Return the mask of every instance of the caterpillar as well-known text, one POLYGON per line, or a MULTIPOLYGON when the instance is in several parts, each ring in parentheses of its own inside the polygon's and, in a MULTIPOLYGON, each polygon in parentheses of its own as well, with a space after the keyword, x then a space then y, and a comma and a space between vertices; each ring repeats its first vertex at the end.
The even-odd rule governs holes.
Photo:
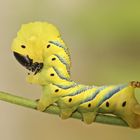
POLYGON ((60 116, 62 119, 66 119, 70 117, 74 113, 72 112, 78 111, 82 116, 84 123, 90 124, 94 121, 98 113, 107 114, 112 114, 117 116, 121 118, 126 121, 129 126, 133 128, 140 128, 140 106, 134 95, 135 88, 140 88, 140 82, 134 81, 124 84, 117 85, 97 86, 91 86, 79 84, 72 80, 70 74, 71 62, 69 50, 62 39, 60 34, 57 28, 53 25, 47 22, 30 22, 32 23, 23 24, 17 35, 13 41, 12 46, 12 50, 17 61, 29 71, 26 79, 29 83, 36 84, 42 86, 42 93, 40 98, 38 102, 37 109, 43 112, 46 108, 55 103, 60 109, 60 116))

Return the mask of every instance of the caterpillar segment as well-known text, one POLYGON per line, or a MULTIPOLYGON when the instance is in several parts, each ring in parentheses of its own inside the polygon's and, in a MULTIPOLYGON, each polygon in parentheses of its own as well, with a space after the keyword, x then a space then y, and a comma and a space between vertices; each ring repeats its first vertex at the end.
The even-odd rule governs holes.
POLYGON ((39 100, 37 109, 41 111, 44 111, 47 107, 56 102, 63 97, 70 95, 74 93, 76 93, 84 88, 86 87, 83 85, 78 85, 74 83, 71 82, 65 82, 65 84, 64 83, 63 87, 51 83, 46 86, 43 86, 43 94, 41 96, 40 100, 39 100), (66 83, 69 84, 67 85, 65 85, 66 83), (67 89, 64 88, 67 87, 68 87, 67 89), (67 86, 70 85, 68 86, 70 87, 67 86))
POLYGON ((96 87, 90 87, 86 86, 83 88, 81 88, 76 91, 73 91, 66 96, 59 99, 57 103, 60 109, 60 113, 61 111, 60 115, 62 119, 66 119, 70 117, 75 110, 76 110, 83 100, 91 96, 92 92, 92 91, 96 89, 96 87))
MULTIPOLYGON (((50 55, 52 56, 48 57, 47 61, 46 59, 44 63, 48 64, 47 65, 46 67, 52 67, 58 71, 58 73, 59 73, 64 77, 67 79, 70 79, 70 75, 69 70, 66 62, 65 64, 64 62, 60 56, 58 55, 50 55)), ((45 65, 44 66, 45 68, 45 65)))
MULTIPOLYGON (((60 44, 56 43, 53 43, 57 41, 58 42, 57 40, 55 41, 49 41, 49 42, 46 47, 44 51, 43 57, 44 57, 45 60, 47 55, 47 57, 51 55, 55 55, 59 57, 67 66, 70 70, 71 63, 70 59, 70 55, 67 48, 65 44, 62 44, 58 43, 60 44)), ((59 37, 58 40, 60 40, 59 37)))
POLYGON ((83 121, 88 124, 91 124, 95 119, 98 112, 99 107, 101 103, 105 101, 107 97, 107 93, 111 91, 116 87, 114 86, 102 86, 104 87, 100 87, 94 91, 93 91, 91 96, 82 102, 78 108, 78 112, 80 112, 83 117, 83 121))
POLYGON ((12 50, 18 62, 31 72, 27 77, 27 81, 30 83, 37 84, 42 86, 42 94, 38 103, 37 110, 43 111, 49 106, 55 103, 60 109, 60 116, 62 119, 66 119, 70 117, 74 111, 78 111, 82 116, 84 123, 90 124, 94 121, 98 113, 115 115, 121 118, 126 121, 129 126, 133 128, 140 128, 140 106, 136 99, 134 94, 135 88, 140 88, 140 82, 133 81, 128 84, 122 85, 100 86, 102 87, 92 86, 88 86, 79 84, 71 80, 70 73, 71 62, 70 58, 70 54, 68 48, 65 44, 61 38, 60 34, 56 27, 46 22, 33 22, 35 23, 24 24, 21 28, 13 42, 12 46, 12 50))
POLYGON ((104 102, 100 107, 100 111, 103 113, 109 113, 114 114, 126 121, 129 126, 133 128, 139 128, 140 126, 140 106, 135 97, 134 90, 136 89, 130 85, 129 85, 125 87, 116 94, 107 100, 107 102, 104 102), (107 103, 108 101, 108 105, 107 103))

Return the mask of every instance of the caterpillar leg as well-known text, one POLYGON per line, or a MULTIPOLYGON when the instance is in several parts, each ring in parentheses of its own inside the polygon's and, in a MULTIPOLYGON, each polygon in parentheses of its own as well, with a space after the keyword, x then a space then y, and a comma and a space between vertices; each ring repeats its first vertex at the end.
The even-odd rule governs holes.
POLYGON ((37 110, 42 111, 42 112, 45 111, 46 108, 50 106, 50 105, 54 103, 54 102, 52 98, 43 93, 41 97, 38 102, 37 106, 37 110))
POLYGON ((85 113, 82 113, 82 115, 84 123, 89 124, 90 124, 95 120, 96 116, 97 113, 95 112, 89 112, 85 113))
POLYGON ((62 110, 60 113, 61 120, 62 119, 68 119, 72 114, 72 112, 67 110, 62 110))
POLYGON ((38 102, 37 106, 37 110, 41 111, 41 112, 45 111, 45 109, 49 106, 50 106, 51 103, 46 99, 40 99, 38 102))
POLYGON ((130 81, 130 85, 135 88, 140 88, 140 82, 136 81, 132 81, 131 83, 130 81))
POLYGON ((60 111, 60 115, 61 119, 68 119, 76 109, 78 107, 72 107, 74 108, 70 108, 62 109, 60 111))

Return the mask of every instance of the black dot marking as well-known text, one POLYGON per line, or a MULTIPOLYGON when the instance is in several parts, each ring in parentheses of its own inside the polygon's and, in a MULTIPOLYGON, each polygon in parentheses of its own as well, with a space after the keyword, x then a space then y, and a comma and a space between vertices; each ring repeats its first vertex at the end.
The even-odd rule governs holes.
POLYGON ((21 45, 22 48, 26 48, 26 46, 25 45, 21 45))
POLYGON ((126 102, 125 100, 122 104, 122 107, 125 107, 126 106, 126 102))
POLYGON ((89 102, 88 107, 91 107, 91 104, 89 102))
POLYGON ((50 76, 54 76, 53 72, 51 75, 50 73, 50 76))
POLYGON ((73 101, 72 100, 72 98, 69 98, 69 102, 73 101))
POLYGON ((47 45, 47 48, 50 48, 51 45, 49 45, 51 44, 47 45))
POLYGON ((58 92, 59 90, 60 89, 56 89, 55 92, 58 92))
POLYGON ((109 107, 109 102, 106 102, 106 107, 109 107))
POLYGON ((56 58, 52 58, 52 61, 56 60, 56 58))

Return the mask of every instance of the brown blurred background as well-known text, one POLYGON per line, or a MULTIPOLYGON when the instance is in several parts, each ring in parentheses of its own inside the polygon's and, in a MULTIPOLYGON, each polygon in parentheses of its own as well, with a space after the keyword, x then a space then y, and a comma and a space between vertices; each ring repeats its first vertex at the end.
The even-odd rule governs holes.
MULTIPOLYGON (((39 97, 41 92, 41 88, 35 85, 30 85, 25 81, 26 71, 16 62, 10 49, 12 40, 16 35, 16 33, 22 24, 32 21, 47 21, 56 25, 60 30, 63 38, 69 47, 72 55, 72 78, 76 81, 80 83, 92 85, 93 84, 99 85, 108 84, 115 84, 128 82, 132 80, 140 80, 140 2, 135 0, 131 1, 117 0, 73 0, 69 1, 63 0, 13 0, 15 1, 8 0, 0 1, 0 65, 1 63, 0 72, 0 90, 9 92, 18 95, 35 99, 39 97)), ((81 121, 70 119, 63 121, 58 117, 56 116, 38 112, 33 110, 0 101, 0 140, 50 140, 48 139, 57 140, 94 140, 98 139, 111 140, 118 140, 118 138, 128 140, 140 140, 140 130, 134 130, 127 128, 105 125, 94 123, 89 126, 82 123, 81 121)), ((136 94, 139 101, 140 99, 140 91, 138 90, 136 94)))

